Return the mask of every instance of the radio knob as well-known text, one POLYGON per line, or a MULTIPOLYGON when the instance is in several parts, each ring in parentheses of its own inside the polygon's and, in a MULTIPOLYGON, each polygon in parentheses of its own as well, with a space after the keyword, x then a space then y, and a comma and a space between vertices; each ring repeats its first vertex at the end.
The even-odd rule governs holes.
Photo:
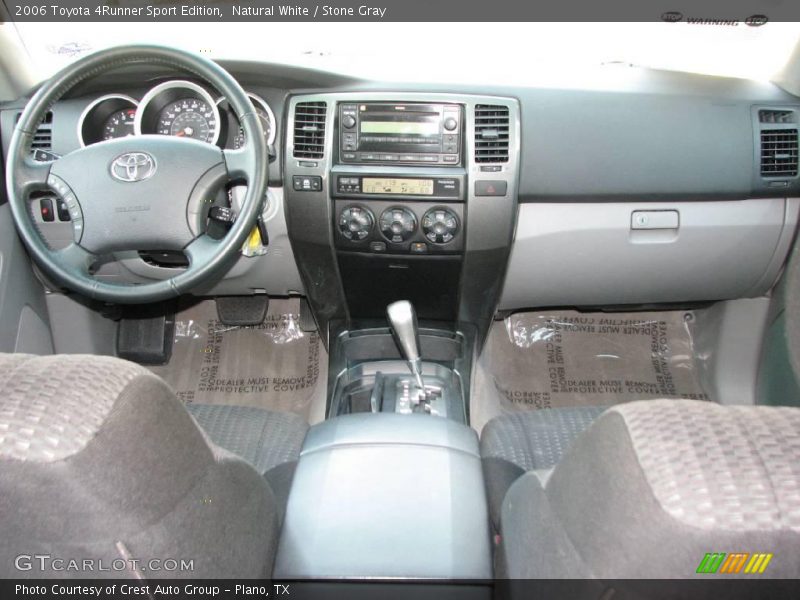
POLYGON ((433 243, 440 244, 444 244, 453 240, 458 232, 459 226, 458 218, 451 210, 444 208, 434 208, 425 213, 422 220, 422 226, 423 232, 427 240, 433 243))
POLYGON ((385 210, 381 215, 379 224, 381 231, 388 241, 395 243, 401 243, 406 241, 413 235, 417 228, 417 220, 414 214, 407 209, 400 207, 396 207, 385 210))
POLYGON ((355 125, 356 121, 354 117, 349 115, 347 115, 343 117, 342 122, 344 127, 348 129, 352 129, 355 125))
POLYGON ((449 117, 445 119, 444 124, 444 128, 449 131, 454 131, 457 127, 458 123, 456 119, 452 117, 449 117))
POLYGON ((343 210, 339 217, 338 224, 339 230, 342 236, 349 240, 356 242, 361 241, 367 238, 374 225, 374 219, 372 213, 367 209, 357 206, 352 206, 343 210))

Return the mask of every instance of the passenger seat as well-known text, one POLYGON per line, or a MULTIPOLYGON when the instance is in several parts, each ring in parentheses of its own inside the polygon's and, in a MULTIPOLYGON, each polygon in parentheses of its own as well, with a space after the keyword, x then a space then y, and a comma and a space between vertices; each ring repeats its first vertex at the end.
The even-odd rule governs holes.
MULTIPOLYGON (((705 575, 701 566, 707 554, 725 554, 715 571, 730 577, 743 574, 755 555, 771 555, 760 577, 800 578, 800 419, 800 409, 784 407, 725 407, 713 403, 683 400, 650 400, 617 405, 603 412, 584 432, 576 437, 547 478, 534 471, 518 477, 505 496, 500 513, 501 544, 497 558, 497 576, 511 578, 684 578, 705 575)), ((483 438, 495 436, 508 420, 488 425, 483 438)), ((527 437, 520 442, 534 448, 543 442, 527 437)), ((547 411, 541 411, 537 418, 550 419, 547 411)), ((535 438, 535 428, 526 428, 535 438)))

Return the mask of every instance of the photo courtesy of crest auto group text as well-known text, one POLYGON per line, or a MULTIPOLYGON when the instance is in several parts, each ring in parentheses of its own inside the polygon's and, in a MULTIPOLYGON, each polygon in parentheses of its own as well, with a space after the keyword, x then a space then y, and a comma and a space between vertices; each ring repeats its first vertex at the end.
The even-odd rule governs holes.
POLYGON ((0 597, 19 600, 100 599, 594 600, 796 599, 800 594, 800 4, 769 0, 626 0, 523 3, 513 0, 356 0, 274 2, 270 0, 0 0, 0 597))

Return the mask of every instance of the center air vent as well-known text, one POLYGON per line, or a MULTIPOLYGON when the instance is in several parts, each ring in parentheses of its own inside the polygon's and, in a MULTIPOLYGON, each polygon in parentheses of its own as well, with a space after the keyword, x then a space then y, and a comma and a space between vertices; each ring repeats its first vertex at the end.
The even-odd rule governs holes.
POLYGON ((493 163, 508 162, 509 156, 509 111, 508 107, 496 105, 475 105, 475 163, 493 163))
POLYGON ((760 170, 762 177, 795 177, 798 173, 798 129, 763 129, 761 133, 761 149, 760 170))
POLYGON ((326 110, 327 106, 325 102, 304 102, 296 104, 294 120, 294 149, 293 154, 294 158, 315 159, 321 159, 324 154, 326 110))

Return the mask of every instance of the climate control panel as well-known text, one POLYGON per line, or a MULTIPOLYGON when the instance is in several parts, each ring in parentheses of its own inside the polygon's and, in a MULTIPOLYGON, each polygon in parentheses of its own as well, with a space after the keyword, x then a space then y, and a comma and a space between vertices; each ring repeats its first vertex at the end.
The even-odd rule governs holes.
POLYGON ((388 241, 395 243, 403 243, 412 237, 416 231, 418 223, 414 213, 408 209, 401 206, 396 206, 385 210, 381 215, 379 223, 381 232, 388 241))
POLYGON ((349 241, 359 242, 367 238, 373 229, 374 222, 374 218, 371 212, 367 209, 360 206, 350 206, 341 211, 338 222, 338 226, 340 234, 349 241))
POLYGON ((334 227, 336 246, 340 251, 367 252, 375 254, 460 254, 464 249, 463 237, 464 205, 460 203, 450 203, 446 204, 415 202, 400 204, 396 202, 379 200, 336 200, 335 205, 334 227))

